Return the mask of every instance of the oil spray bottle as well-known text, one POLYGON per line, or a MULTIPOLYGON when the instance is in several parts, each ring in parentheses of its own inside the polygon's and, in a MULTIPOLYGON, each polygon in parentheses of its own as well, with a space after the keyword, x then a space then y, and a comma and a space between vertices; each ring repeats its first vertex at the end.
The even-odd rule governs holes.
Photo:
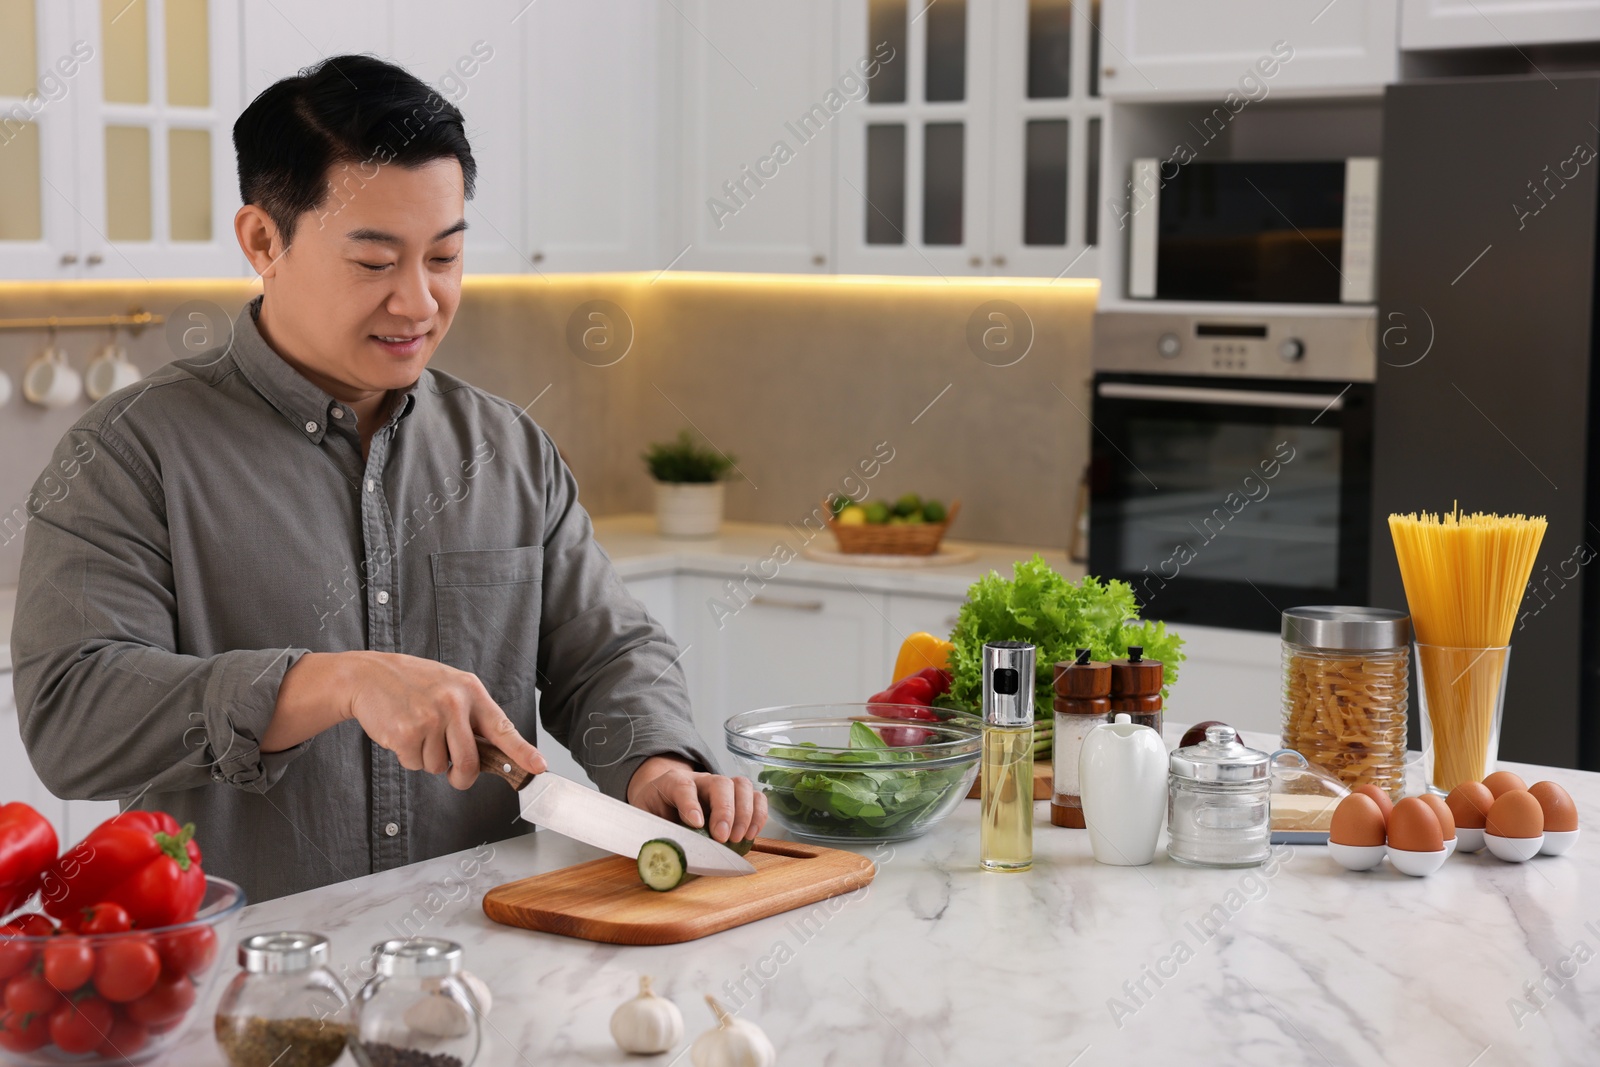
POLYGON ((1005 872, 1029 870, 1033 856, 1033 732, 1036 647, 1024 642, 1000 641, 984 644, 982 700, 984 723, 981 764, 981 795, 980 862, 983 870, 1005 872))

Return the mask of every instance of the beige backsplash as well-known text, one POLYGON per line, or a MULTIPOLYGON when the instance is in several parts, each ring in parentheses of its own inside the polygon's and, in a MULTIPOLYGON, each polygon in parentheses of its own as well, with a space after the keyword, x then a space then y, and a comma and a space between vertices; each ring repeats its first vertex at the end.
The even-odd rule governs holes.
MULTIPOLYGON (((874 457, 893 455, 867 484, 872 494, 914 492, 963 501, 952 537, 1061 547, 1067 536, 1077 480, 1087 459, 1089 348, 1095 292, 1093 283, 1014 283, 667 274, 468 278, 460 311, 433 365, 515 401, 552 434, 576 472, 587 508, 598 515, 650 509, 652 493, 639 456, 647 444, 691 424, 739 461, 727 498, 731 519, 798 522, 820 498, 874 457), (1010 301, 1031 320, 1035 340, 1024 358, 1004 368, 983 362, 968 348, 969 321, 982 304, 1010 301), (609 367, 603 354, 580 359, 568 344, 569 322, 580 306, 599 299, 622 309, 634 332, 627 354, 609 367)), ((103 314, 136 307, 167 315, 195 301, 233 314, 257 289, 247 282, 163 282, 144 284, 0 284, 0 317, 103 314)), ((3 523, 21 507, 56 442, 87 405, 46 412, 14 398, 0 410, 0 586, 15 583, 23 543, 3 523)), ((123 340, 134 363, 149 371, 184 353, 162 326, 123 340)), ((22 370, 46 340, 40 332, 0 333, 0 367, 19 388, 22 370)), ((105 333, 70 330, 59 338, 80 371, 106 341, 105 333)))

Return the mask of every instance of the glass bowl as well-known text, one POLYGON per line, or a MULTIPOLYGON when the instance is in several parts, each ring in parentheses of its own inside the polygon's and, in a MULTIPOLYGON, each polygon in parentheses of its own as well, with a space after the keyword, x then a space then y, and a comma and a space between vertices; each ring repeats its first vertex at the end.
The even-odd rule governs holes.
MULTIPOLYGON (((209 989, 220 969, 221 947, 229 946, 246 896, 237 884, 209 875, 197 918, 183 924, 121 933, 0 936, 0 1036, 0 1063, 33 1067, 64 1064, 138 1064, 164 1057, 208 1002, 209 989), (62 993, 46 981, 42 966, 48 949, 64 958, 75 948, 92 951, 96 971, 109 959, 101 979, 92 975, 77 988, 62 993), (114 1002, 103 996, 98 982, 128 981, 127 974, 145 966, 152 948, 161 967, 152 989, 133 1000, 114 1002), (90 1049, 75 1051, 97 1035, 101 1039, 90 1049), (38 1002, 38 1010, 15 1011, 14 1003, 27 1007, 38 1002), (74 1050, 63 1049, 56 1038, 63 1037, 74 1050)), ((63 976, 72 972, 68 966, 54 972, 63 976)))
POLYGON ((771 816, 796 837, 814 841, 846 843, 905 840, 924 833, 950 813, 966 795, 978 771, 982 731, 980 720, 966 713, 909 706, 858 703, 784 706, 733 715, 725 724, 725 742, 745 772, 767 796, 771 816))

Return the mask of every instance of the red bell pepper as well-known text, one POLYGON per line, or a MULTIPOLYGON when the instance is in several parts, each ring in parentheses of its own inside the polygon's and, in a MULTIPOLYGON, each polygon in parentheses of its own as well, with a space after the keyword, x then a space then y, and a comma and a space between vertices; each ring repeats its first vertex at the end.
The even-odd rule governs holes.
POLYGON ((45 909, 57 918, 77 917, 94 904, 116 903, 126 910, 135 927, 147 929, 190 921, 195 916, 206 887, 199 846, 193 841, 193 823, 180 827, 169 814, 129 810, 107 820, 61 857, 46 875, 45 909))
POLYGON ((12 802, 0 805, 0 915, 7 914, 21 905, 39 889, 44 872, 54 862, 58 848, 57 835, 48 820, 25 803, 12 802))

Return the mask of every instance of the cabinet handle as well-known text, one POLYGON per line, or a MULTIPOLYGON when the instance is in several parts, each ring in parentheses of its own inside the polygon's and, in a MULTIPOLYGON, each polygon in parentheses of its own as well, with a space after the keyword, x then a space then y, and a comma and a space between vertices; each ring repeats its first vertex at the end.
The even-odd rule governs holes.
POLYGON ((88 266, 93 266, 101 264, 105 258, 99 253, 91 253, 86 256, 85 260, 88 266))
POLYGON ((1116 76, 1117 72, 1114 67, 1105 67, 1103 69, 1102 76, 1106 78, 1113 78, 1116 76))
POLYGON ((952 615, 945 617, 944 624, 952 629, 959 623, 959 615, 952 615))
POLYGON ((824 602, 820 600, 811 600, 801 601, 770 597, 763 595, 758 595, 751 598, 751 604, 797 611, 812 612, 821 612, 825 606, 824 602))
POLYGON ((536 251, 530 256, 531 262, 536 264, 542 262, 544 259, 544 253, 536 251))
POLYGON ((825 265, 827 261, 825 255, 819 253, 812 256, 812 264, 816 266, 821 266, 825 265))
POLYGON ((977 268, 982 266, 982 257, 974 255, 969 258, 969 267, 977 268))
POLYGON ((1002 255, 997 255, 992 258, 993 265, 999 267, 1004 267, 1006 264, 1006 257, 1002 255))
POLYGON ((60 258, 60 263, 64 266, 76 264, 78 259, 77 253, 68 252, 62 254, 60 258))

